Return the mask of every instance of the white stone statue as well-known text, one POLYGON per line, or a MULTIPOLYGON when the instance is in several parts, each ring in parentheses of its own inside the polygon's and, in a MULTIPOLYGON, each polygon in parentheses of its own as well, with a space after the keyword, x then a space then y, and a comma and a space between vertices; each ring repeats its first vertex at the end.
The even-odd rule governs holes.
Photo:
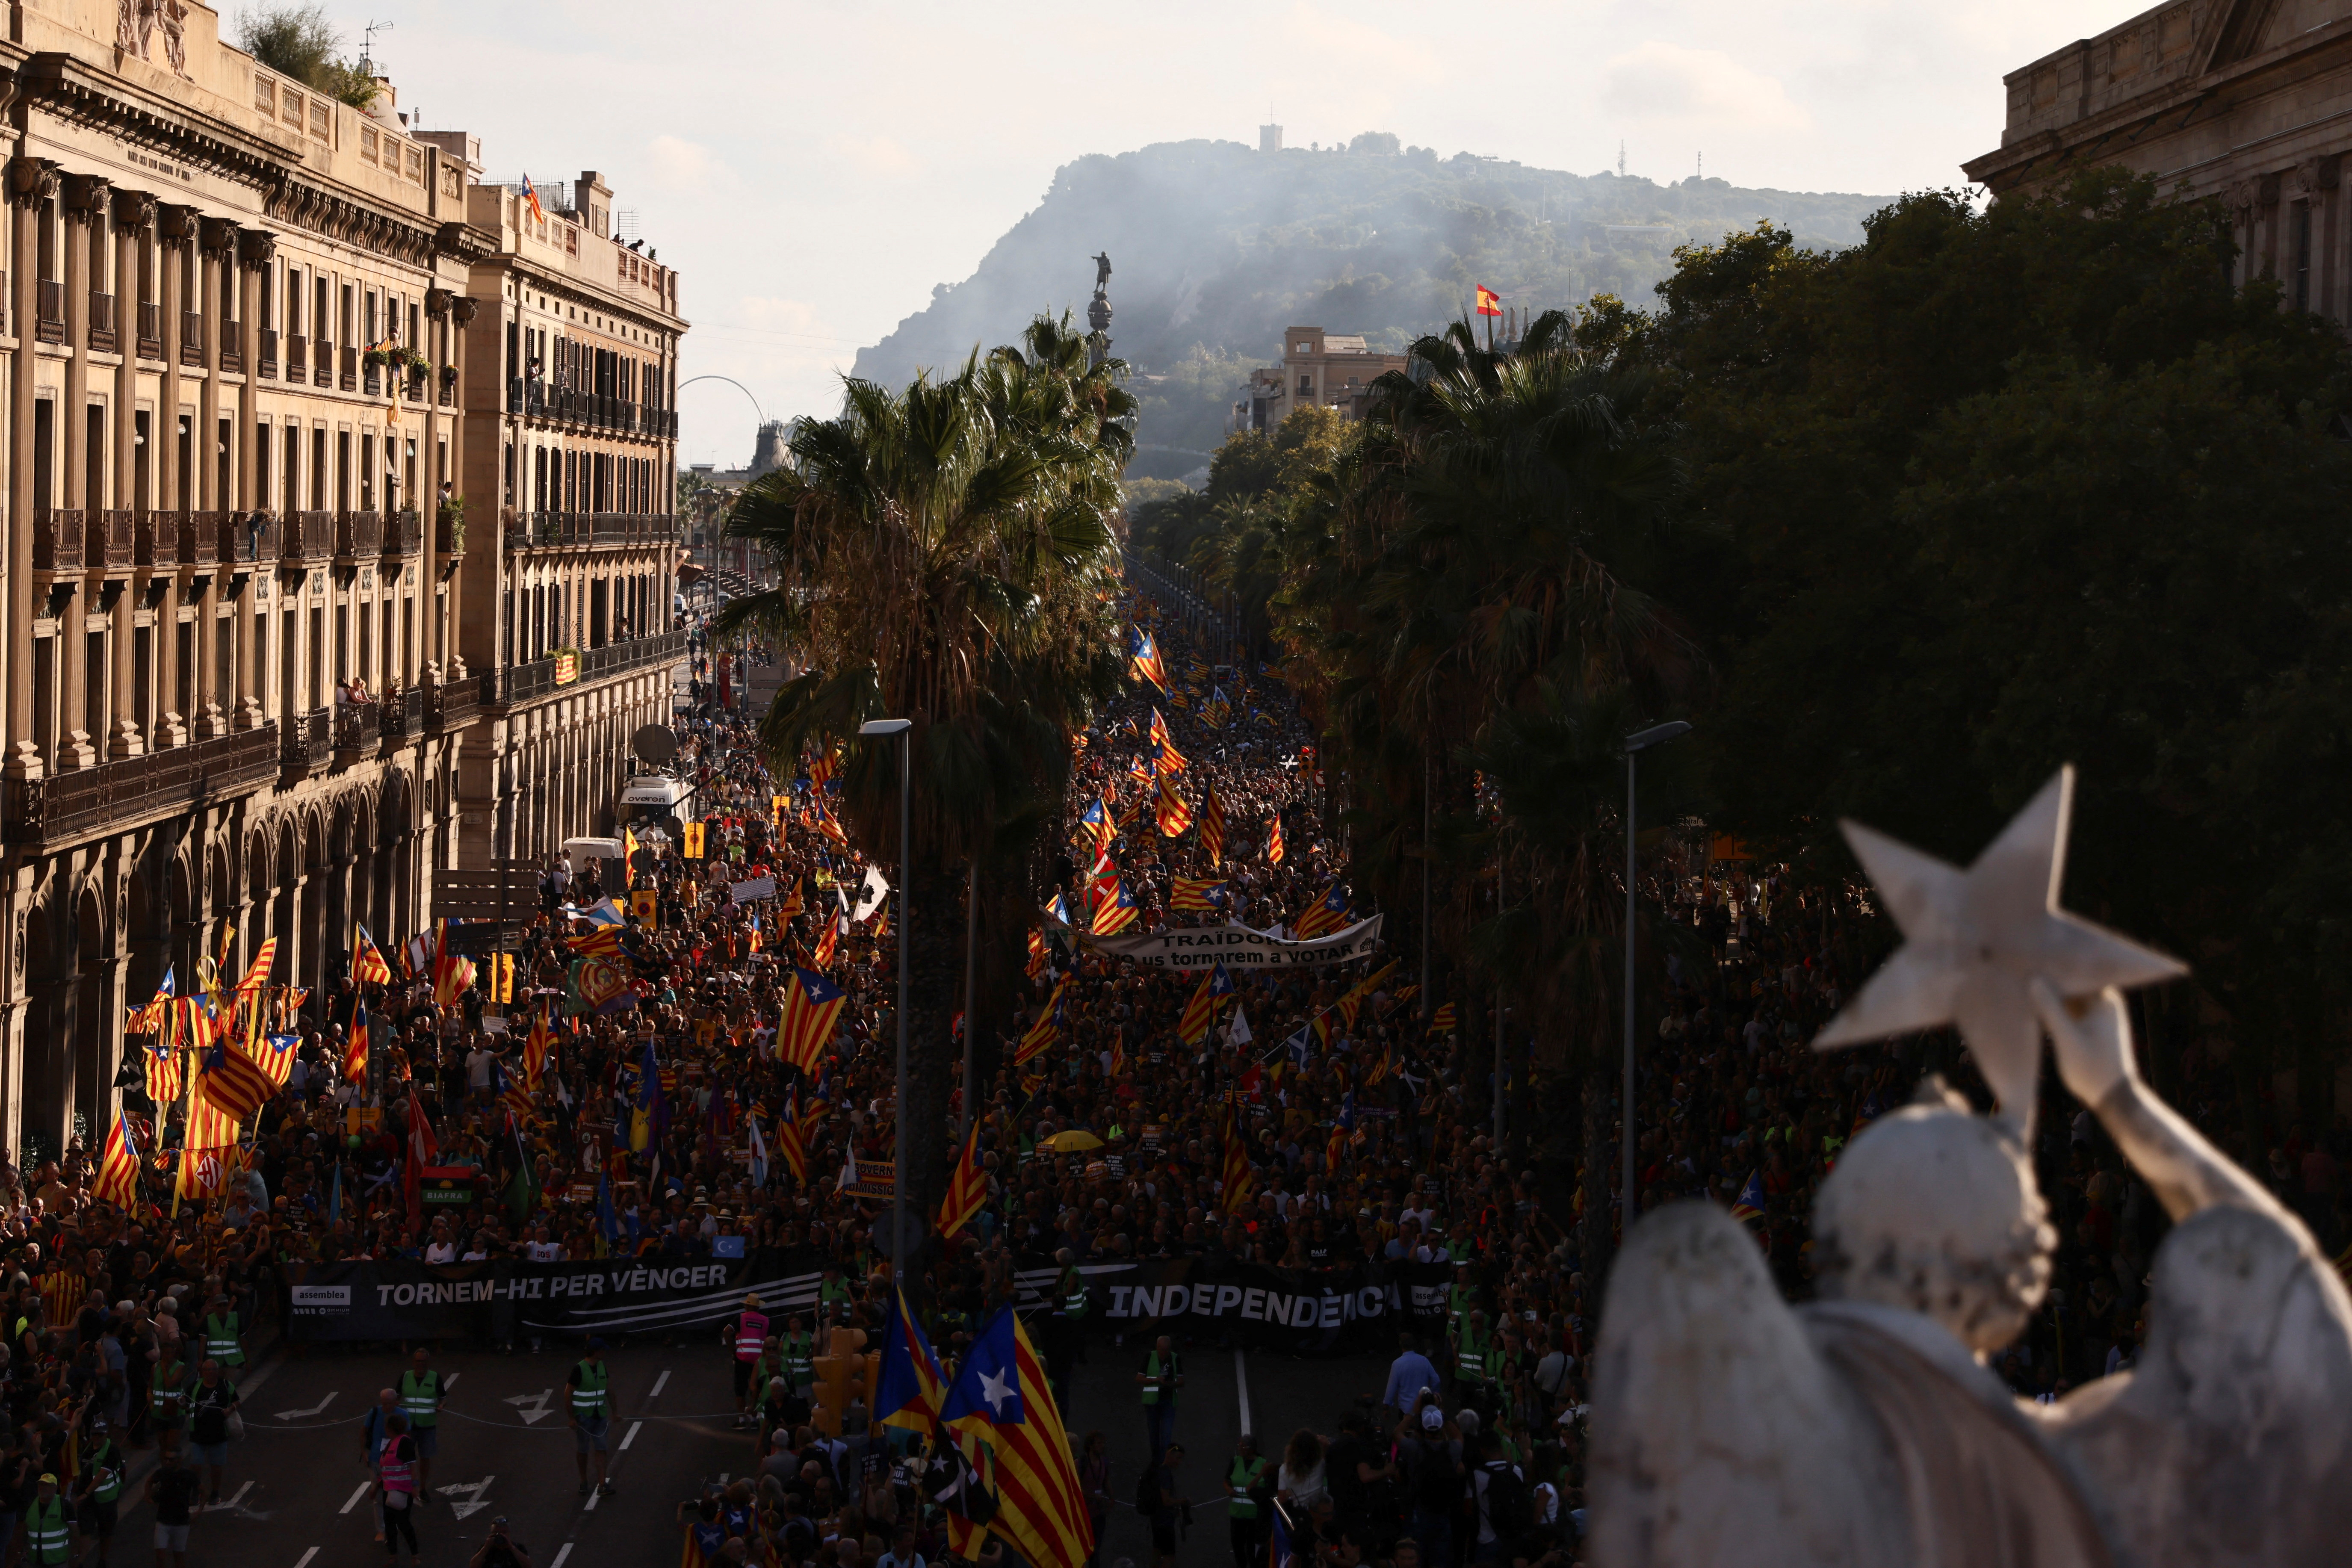
POLYGON ((1607 1568, 2083 1565, 2332 1564, 2352 1561, 2352 1302, 2302 1223, 2166 1106, 2138 1076, 2119 985, 2154 978, 2176 965, 2056 909, 2072 774, 2063 772, 1966 873, 1849 825, 1848 832, 1906 942, 1815 1043, 1822 1047, 1956 1021, 2000 1102, 1995 1117, 1978 1117, 1937 1085, 1853 1138, 1821 1189, 1813 1217, 1821 1300, 1792 1310, 1780 1300, 1751 1237, 1712 1205, 1674 1205, 1641 1220, 1612 1274, 1597 1359, 1590 1486, 1594 1562, 1607 1568), (2017 1337, 2046 1291, 2053 1241, 2026 1152, 2041 1032, 2050 1036, 2062 1080, 2093 1112, 2175 1221, 2153 1262, 2147 1341, 2135 1369, 2097 1380, 2049 1406, 2019 1402, 1983 1363, 2017 1337))

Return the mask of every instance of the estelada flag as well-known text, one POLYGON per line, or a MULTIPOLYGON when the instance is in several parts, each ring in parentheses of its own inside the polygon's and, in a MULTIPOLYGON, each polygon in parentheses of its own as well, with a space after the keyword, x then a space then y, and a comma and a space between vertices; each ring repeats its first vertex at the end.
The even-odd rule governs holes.
POLYGON ((1766 1195, 1761 1186, 1759 1172, 1751 1167, 1751 1173, 1741 1191, 1729 1207, 1733 1219, 1744 1221, 1764 1217, 1766 1210, 1766 1195))
POLYGON ((992 1454, 999 1507, 988 1523, 1036 1568, 1079 1568, 1094 1550, 1091 1522, 1062 1419, 1042 1365, 1013 1308, 1007 1305, 980 1330, 942 1407, 941 1422, 952 1431, 985 1445, 992 1454))
POLYGON ((352 975, 355 984, 390 984, 393 972, 363 926, 355 924, 352 975))
POLYGON ((1265 855, 1269 864, 1280 865, 1285 858, 1285 847, 1280 817, 1276 816, 1271 820, 1265 855))
POLYGON ((843 917, 837 917, 827 921, 818 938, 814 955, 814 961, 819 971, 830 966, 834 959, 843 922, 843 917))
POLYGON ((1211 912, 1220 906, 1219 891, 1225 884, 1217 879, 1196 879, 1174 878, 1171 883, 1171 910, 1177 912, 1211 912))
POLYGON ((220 1113, 233 1126, 259 1109, 275 1094, 277 1086, 267 1070, 241 1050, 233 1048, 224 1037, 203 1057, 195 1088, 196 1097, 220 1113))
POLYGON ((1196 1046, 1205 1037, 1213 1024, 1216 1007, 1234 992, 1234 984, 1223 964, 1219 962, 1202 979, 1187 1004, 1179 1022, 1179 1034, 1186 1044, 1196 1046))
POLYGON ((343 1075, 347 1081, 358 1083, 365 1080, 371 1044, 369 1017, 363 1004, 355 999, 352 1021, 343 1075))
POLYGON ((1098 899, 1090 929, 1092 935, 1108 936, 1116 934, 1133 923, 1139 914, 1139 907, 1132 894, 1121 881, 1118 885, 1114 895, 1098 899))
POLYGON ((1168 685, 1165 669, 1156 645, 1150 633, 1138 627, 1131 633, 1129 666, 1132 673, 1138 679, 1147 681, 1165 692, 1168 685))
POLYGON ((1118 836, 1114 816, 1106 802, 1099 796, 1089 805, 1079 820, 1081 828, 1088 834, 1098 847, 1106 847, 1118 836))
POLYGON ((1028 934, 1028 955, 1025 970, 1028 978, 1040 978, 1050 965, 1050 955, 1041 931, 1034 929, 1028 934))
POLYGON ((244 975, 236 987, 236 993, 241 996, 258 993, 265 987, 273 964, 278 939, 273 936, 261 944, 244 975))
POLYGON ((982 1213, 987 1198, 987 1186, 977 1160, 977 1138, 980 1125, 974 1121, 942 1198, 936 1222, 940 1237, 951 1239, 982 1213))
POLYGON ((1501 316, 1503 312, 1500 295, 1482 284, 1475 288, 1475 314, 1482 316, 1501 316))
POLYGON ((1314 939, 1338 931, 1347 924, 1351 906, 1343 887, 1334 881, 1317 903, 1299 916, 1293 928, 1295 939, 1303 941, 1314 939))
POLYGON ((833 1038, 846 994, 820 973, 795 967, 793 983, 782 1005, 776 1037, 778 1058, 813 1075, 825 1047, 833 1038))
POLYGON ((92 1194, 97 1198, 128 1210, 137 1197, 138 1166, 137 1151, 127 1123, 127 1113, 120 1109, 108 1134, 92 1194))
POLYGON ((1019 1068, 1051 1046, 1058 1036, 1058 1013, 1070 979, 1066 974, 1055 984, 1035 1022, 1022 1037, 1017 1046, 1013 1065, 1019 1068))
POLYGON ((1237 1214, 1246 1206, 1254 1192, 1255 1180, 1244 1143, 1229 1107, 1223 1120, 1222 1134, 1223 1155, 1221 1207, 1227 1214, 1237 1214))
POLYGON ((526 171, 523 176, 523 185, 522 199, 533 220, 543 225, 546 221, 545 209, 536 190, 526 171))
POLYGON ((1192 824, 1190 807, 1175 792, 1171 777, 1164 775, 1160 779, 1154 803, 1154 816, 1159 830, 1163 837, 1176 837, 1187 831, 1192 824))
POLYGON ((803 882, 795 879, 789 893, 779 906, 779 918, 789 919, 800 916, 805 911, 805 902, 803 882))
POLYGON ((930 1436, 945 1401, 946 1379, 936 1356, 918 1323, 912 1319, 902 1292, 898 1292, 877 1369, 872 1422, 877 1426, 903 1427, 930 1436))
POLYGON ((1150 736, 1158 748, 1157 771, 1162 774, 1182 772, 1189 766, 1187 761, 1175 747, 1168 726, 1161 713, 1155 708, 1150 721, 1150 736))
POLYGON ((1224 842, 1225 816, 1222 802, 1212 782, 1204 786, 1203 803, 1200 816, 1201 845, 1213 868, 1221 867, 1224 842))

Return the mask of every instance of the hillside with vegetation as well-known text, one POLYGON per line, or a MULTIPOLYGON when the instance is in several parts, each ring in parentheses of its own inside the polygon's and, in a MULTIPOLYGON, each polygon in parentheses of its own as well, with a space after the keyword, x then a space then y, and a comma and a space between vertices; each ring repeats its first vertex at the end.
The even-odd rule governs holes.
POLYGON ((1175 477, 1206 464, 1238 385, 1251 368, 1275 360, 1284 328, 1296 323, 1363 334, 1374 348, 1396 351, 1464 313, 1478 283, 1497 289, 1516 310, 1572 307, 1601 293, 1644 304, 1685 243, 1712 243, 1768 217, 1806 248, 1841 248, 1862 239, 1862 219, 1889 197, 1742 188, 1713 177, 1660 185, 1645 178, 1573 174, 1464 153, 1446 158, 1376 132, 1340 150, 1287 149, 1269 156, 1234 141, 1189 141, 1080 159, 1058 170, 1043 200, 994 245, 968 279, 936 287, 930 303, 856 359, 855 374, 901 385, 920 368, 954 369, 978 344, 996 342, 1043 308, 1084 313, 1097 250, 1111 257, 1114 351, 1132 364, 1141 419, 1130 477, 1175 477))

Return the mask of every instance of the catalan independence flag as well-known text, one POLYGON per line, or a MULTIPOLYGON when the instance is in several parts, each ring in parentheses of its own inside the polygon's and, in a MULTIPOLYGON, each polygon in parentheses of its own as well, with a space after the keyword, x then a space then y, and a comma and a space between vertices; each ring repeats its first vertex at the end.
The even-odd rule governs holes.
POLYGON ((1223 882, 1216 879, 1198 879, 1176 878, 1171 879, 1171 910, 1177 912, 1211 912, 1219 907, 1223 882))
POLYGON ((1117 884, 1115 892, 1108 891, 1098 897, 1090 928, 1091 934, 1098 937, 1115 935, 1133 923, 1139 914, 1139 906, 1133 895, 1122 880, 1117 884))
POLYGON ((1166 693, 1168 686, 1165 668, 1156 645, 1150 633, 1137 626, 1131 631, 1129 660, 1131 673, 1139 680, 1147 681, 1166 693))
POLYGON ((138 1152, 128 1127, 127 1113, 119 1109, 107 1138, 91 1195, 127 1210, 136 1200, 138 1186, 138 1152))
POLYGON ((1341 930, 1348 922, 1351 908, 1345 889, 1335 881, 1316 903, 1298 917, 1293 927, 1295 939, 1304 941, 1321 937, 1341 930))
POLYGON ((776 1039, 778 1058, 813 1075, 834 1035, 845 1002, 845 994, 819 973, 795 967, 793 981, 781 1010, 776 1039))
POLYGON ((369 1018, 364 1004, 355 1000, 348 1048, 344 1065, 344 1077, 347 1081, 360 1083, 365 1079, 371 1046, 369 1018))
POLYGON ((1454 1004, 1449 1001, 1435 1009, 1430 1020, 1427 1032, 1432 1035, 1450 1034, 1457 1031, 1459 1026, 1454 1004))
POLYGON ((1069 983, 1069 977, 1066 975, 1056 982, 1035 1022, 1023 1036, 1017 1045, 1014 1064, 1016 1068, 1024 1065, 1052 1045, 1058 1035, 1058 1015, 1064 994, 1069 983))
POLYGON ((1760 1182, 1760 1173, 1752 1168, 1746 1184, 1730 1206, 1730 1214, 1735 1219, 1744 1221, 1764 1217, 1766 1210, 1766 1196, 1760 1182))
POLYGON ((1199 821, 1201 837, 1200 841, 1213 868, 1221 868, 1224 844, 1225 816, 1223 805, 1213 784, 1205 786, 1199 821))
POLYGON ((1093 1552, 1092 1527, 1066 1435, 1043 1366, 1010 1305, 982 1326, 942 1407, 942 1421, 951 1431, 986 1445, 992 1457, 999 1508, 990 1523, 1035 1568, 1080 1568, 1093 1552))
POLYGON ((1165 774, 1185 771, 1189 764, 1174 745, 1168 725, 1160 711, 1154 708, 1149 735, 1158 748, 1156 766, 1159 773, 1165 774))
POLYGON ((1178 1026, 1180 1036, 1187 1045, 1197 1046, 1205 1038, 1213 1024, 1217 1007, 1234 992, 1234 984, 1223 964, 1220 962, 1205 975, 1186 1005, 1178 1026))
POLYGON ((987 1184, 978 1162, 977 1146, 979 1125, 975 1120, 943 1194, 937 1219, 940 1236, 951 1239, 979 1215, 987 1200, 987 1184))
POLYGON ((389 984, 393 978, 391 969, 363 925, 355 924, 352 972, 354 984, 389 984))
POLYGON ((877 1426, 898 1426, 929 1437, 938 1423, 947 1397, 947 1382, 937 1358, 900 1291, 897 1294, 877 1371, 872 1421, 877 1426))
POLYGON ((1271 821, 1265 855, 1267 861, 1273 865, 1280 865, 1285 858, 1285 846, 1280 817, 1276 816, 1271 821))
POLYGON ((1160 835, 1165 837, 1177 837, 1189 829, 1192 820, 1190 807, 1175 791, 1172 777, 1163 774, 1159 780, 1154 803, 1155 821, 1160 835))

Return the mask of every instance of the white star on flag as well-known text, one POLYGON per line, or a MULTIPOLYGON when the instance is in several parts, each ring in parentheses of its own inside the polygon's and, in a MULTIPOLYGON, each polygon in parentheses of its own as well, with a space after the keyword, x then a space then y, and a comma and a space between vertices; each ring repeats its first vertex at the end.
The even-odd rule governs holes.
POLYGON ((982 1381, 983 1396, 990 1405, 992 1415, 1001 1418, 1004 1402, 1013 1397, 1014 1392, 1009 1380, 1000 1373, 982 1374, 982 1381))

